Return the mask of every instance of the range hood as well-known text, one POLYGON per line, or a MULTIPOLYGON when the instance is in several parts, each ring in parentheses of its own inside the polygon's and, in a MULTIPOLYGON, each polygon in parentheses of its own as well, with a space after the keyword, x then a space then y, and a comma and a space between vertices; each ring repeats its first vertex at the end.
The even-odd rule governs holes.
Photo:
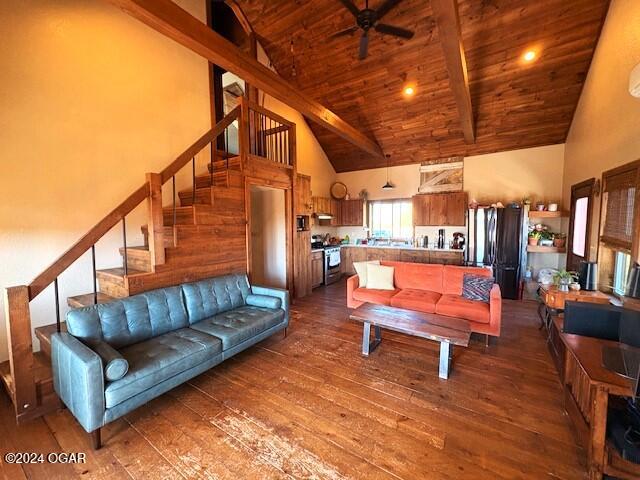
POLYGON ((333 216, 329 213, 316 213, 316 217, 320 220, 329 220, 333 218, 333 216))

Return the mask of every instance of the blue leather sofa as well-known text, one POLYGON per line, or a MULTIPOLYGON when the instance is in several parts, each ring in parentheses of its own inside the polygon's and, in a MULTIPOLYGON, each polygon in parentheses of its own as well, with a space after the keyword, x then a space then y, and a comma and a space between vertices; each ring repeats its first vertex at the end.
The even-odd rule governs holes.
POLYGON ((67 333, 57 333, 52 336, 52 364, 55 391, 86 431, 92 433, 94 448, 100 448, 100 428, 167 391, 198 375, 248 347, 287 327, 289 319, 289 298, 287 290, 250 286, 245 275, 228 275, 148 292, 108 303, 72 310, 67 315, 67 333))

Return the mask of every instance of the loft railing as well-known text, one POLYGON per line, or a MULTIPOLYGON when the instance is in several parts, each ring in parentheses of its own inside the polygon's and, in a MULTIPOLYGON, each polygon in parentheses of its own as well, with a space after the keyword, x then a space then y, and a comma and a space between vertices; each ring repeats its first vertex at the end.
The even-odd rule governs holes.
MULTIPOLYGON (((120 222, 122 224, 123 256, 123 272, 128 275, 128 262, 126 228, 126 217, 146 199, 148 211, 148 241, 152 267, 164 263, 164 230, 162 198, 162 186, 171 179, 173 194, 173 225, 176 225, 176 174, 191 161, 193 200, 195 204, 196 186, 195 159, 199 153, 210 145, 211 151, 210 185, 214 186, 215 163, 218 157, 217 138, 222 135, 228 136, 228 129, 233 122, 240 120, 242 110, 239 105, 159 173, 148 173, 146 181, 119 205, 93 227, 60 257, 26 286, 8 287, 5 292, 5 305, 9 350, 9 371, 0 372, 14 403, 16 418, 20 421, 36 416, 43 406, 39 404, 34 372, 30 302, 53 283, 57 331, 61 328, 58 280, 60 275, 89 250, 91 251, 93 276, 93 302, 98 303, 95 244, 120 222)), ((227 160, 225 167, 229 167, 228 141, 223 155, 227 160)))
POLYGON ((295 124, 255 103, 243 97, 241 98, 242 118, 245 123, 243 131, 247 133, 246 138, 240 139, 245 141, 245 147, 249 156, 257 157, 268 160, 280 165, 293 166, 295 158, 295 124))

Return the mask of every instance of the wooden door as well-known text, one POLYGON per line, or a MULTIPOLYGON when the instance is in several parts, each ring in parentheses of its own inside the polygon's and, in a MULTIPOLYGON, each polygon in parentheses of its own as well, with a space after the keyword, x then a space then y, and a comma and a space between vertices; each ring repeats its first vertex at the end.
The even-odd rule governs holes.
POLYGON ((429 201, 429 221, 428 225, 435 226, 442 226, 447 225, 447 194, 431 194, 429 201))
POLYGON ((297 215, 311 215, 313 212, 313 203, 311 195, 311 177, 305 175, 297 174, 296 191, 296 211, 297 215))
POLYGON ((593 198, 593 189, 595 182, 595 177, 572 186, 571 191, 570 220, 569 226, 567 256, 567 270, 572 271, 578 271, 581 262, 589 259, 591 222, 594 199, 593 198))
POLYGON ((443 225, 456 226, 466 226, 466 212, 468 203, 467 200, 467 194, 464 192, 446 193, 446 223, 443 225))
POLYGON ((323 270, 324 252, 313 252, 312 255, 311 266, 312 288, 322 285, 324 280, 323 275, 323 270))

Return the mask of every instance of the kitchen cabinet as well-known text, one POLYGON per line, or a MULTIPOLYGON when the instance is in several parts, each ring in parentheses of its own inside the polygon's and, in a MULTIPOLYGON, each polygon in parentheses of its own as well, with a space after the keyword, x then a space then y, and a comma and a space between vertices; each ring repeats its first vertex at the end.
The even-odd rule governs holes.
POLYGON ((296 184, 296 215, 312 215, 313 211, 313 206, 311 194, 311 177, 306 175, 298 174, 296 184))
POLYGON ((364 201, 361 199, 351 199, 349 200, 340 200, 340 225, 345 226, 364 226, 364 201))
POLYGON ((319 251, 317 252, 312 252, 311 257, 311 284, 313 289, 323 284, 324 280, 324 269, 323 265, 324 261, 324 251, 319 251))
POLYGON ((451 192, 453 193, 430 194, 422 194, 413 196, 413 221, 415 226, 462 226, 466 225, 467 196, 466 192, 451 192))
POLYGON ((375 260, 384 261, 400 261, 400 249, 394 248, 367 248, 367 261, 375 260))
POLYGON ((311 293, 311 275, 312 269, 311 246, 311 231, 301 231, 295 233, 294 244, 294 294, 295 298, 303 297, 311 293))
POLYGON ((331 226, 341 226, 341 203, 339 200, 331 199, 330 202, 330 212, 332 216, 330 223, 331 226))
POLYGON ((404 262, 415 263, 431 263, 430 256, 430 252, 425 250, 400 250, 400 261, 404 262))
POLYGON ((313 209, 313 213, 318 214, 331 214, 331 199, 324 197, 317 197, 312 197, 313 209))
POLYGON ((353 262, 361 262, 367 260, 367 249, 362 247, 344 247, 344 245, 341 249, 341 267, 343 274, 347 275, 351 275, 355 274, 355 270, 353 266, 353 262))
POLYGON ((453 265, 462 265, 464 257, 463 251, 430 251, 430 263, 438 264, 453 265))

